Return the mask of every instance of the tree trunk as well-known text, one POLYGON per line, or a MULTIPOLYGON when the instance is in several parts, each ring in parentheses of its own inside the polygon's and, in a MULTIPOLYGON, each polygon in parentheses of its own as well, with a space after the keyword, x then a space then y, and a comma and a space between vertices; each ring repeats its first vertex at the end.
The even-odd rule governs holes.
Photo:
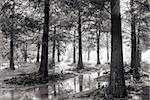
POLYGON ((90 59, 90 49, 88 49, 88 62, 90 59))
POLYGON ((137 43, 136 45, 137 41, 135 40, 137 40, 136 35, 136 28, 135 15, 133 14, 134 8, 133 9, 134 5, 134 1, 132 0, 131 1, 131 74, 132 74, 134 79, 139 79, 139 73, 137 63, 137 43))
MULTIPOLYGON (((135 26, 134 17, 132 17, 131 21, 132 19, 131 24, 131 64, 132 74, 133 74, 135 70, 134 69, 136 66, 136 32, 135 34, 136 31, 135 26)), ((133 15, 132 14, 132 16, 133 16, 133 15)), ((133 75, 133 77, 134 77, 134 76, 133 75)))
POLYGON ((140 64, 141 60, 141 56, 140 43, 140 22, 139 25, 137 38, 137 67, 140 68, 142 66, 140 64))
POLYGON ((99 31, 97 34, 97 64, 101 64, 100 61, 100 28, 99 31))
POLYGON ((59 63, 60 61, 60 49, 59 51, 60 47, 59 40, 57 42, 58 46, 57 47, 57 59, 59 63))
POLYGON ((13 1, 12 14, 12 32, 10 34, 10 68, 11 70, 15 70, 14 63, 14 15, 15 11, 14 13, 15 2, 13 1))
POLYGON ((37 47, 37 58, 36 62, 39 63, 40 51, 40 42, 38 40, 37 47))
POLYGON ((138 37, 137 44, 137 64, 136 64, 139 69, 140 67, 140 60, 141 62, 140 55, 140 39, 138 35, 137 39, 138 37))
POLYGON ((106 35, 106 39, 107 51, 107 62, 109 62, 109 39, 108 41, 109 37, 107 32, 106 35))
POLYGON ((112 27, 111 30, 112 40, 111 44, 112 48, 111 55, 111 67, 110 78, 109 89, 109 93, 114 97, 120 98, 121 97, 125 97, 127 94, 126 90, 124 74, 123 59, 122 42, 121 28, 121 24, 120 9, 120 0, 112 0, 111 3, 111 23, 112 27))
POLYGON ((79 42, 79 57, 77 69, 83 69, 84 68, 83 64, 82 55, 82 38, 81 25, 81 14, 79 13, 81 13, 79 9, 78 18, 78 28, 79 38, 78 36, 79 42))
POLYGON ((14 42, 13 35, 13 31, 11 34, 10 47, 10 68, 11 70, 15 70, 14 63, 14 49, 13 44, 14 44, 13 40, 14 42))
POLYGON ((24 61, 27 62, 27 43, 25 43, 24 48, 24 61))
POLYGON ((74 31, 74 35, 73 46, 73 63, 76 63, 76 46, 75 48, 76 44, 76 33, 74 31))
POLYGON ((45 3, 44 14, 44 27, 43 31, 42 44, 42 49, 41 58, 41 62, 40 67, 38 72, 40 76, 44 77, 42 78, 47 78, 48 76, 48 67, 47 69, 48 65, 48 40, 49 26, 49 0, 45 0, 44 5, 45 3))
POLYGON ((56 42, 56 25, 54 28, 54 32, 53 45, 52 58, 52 66, 55 66, 55 54, 56 42))

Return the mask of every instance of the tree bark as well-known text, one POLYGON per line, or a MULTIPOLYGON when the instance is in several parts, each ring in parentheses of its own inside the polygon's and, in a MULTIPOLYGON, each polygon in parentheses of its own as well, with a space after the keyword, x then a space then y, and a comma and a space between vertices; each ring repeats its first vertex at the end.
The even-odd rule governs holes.
POLYGON ((133 21, 134 19, 134 17, 132 17, 131 26, 131 68, 133 73, 131 74, 133 74, 135 70, 134 69, 136 66, 136 35, 135 30, 136 32, 135 26, 135 22, 133 21))
POLYGON ((90 52, 91 52, 89 48, 88 50, 88 62, 90 59, 90 52))
POLYGON ((41 62, 40 67, 38 72, 40 76, 44 77, 42 78, 47 78, 48 76, 48 40, 49 26, 49 0, 45 0, 44 3, 45 7, 44 8, 44 27, 43 31, 42 44, 42 49, 41 58, 41 62))
POLYGON ((38 40, 37 47, 37 58, 36 62, 39 63, 40 53, 40 42, 38 40))
POLYGON ((24 46, 24 61, 27 62, 27 56, 28 58, 27 51, 27 43, 25 43, 24 46))
POLYGON ((10 68, 11 70, 15 70, 14 63, 14 48, 13 44, 14 44, 13 31, 11 34, 10 47, 10 68))
POLYGON ((140 68, 142 66, 140 65, 141 59, 141 55, 140 42, 140 22, 139 25, 137 38, 137 67, 140 68))
POLYGON ((57 47, 57 59, 59 63, 60 61, 60 48, 59 39, 57 42, 58 46, 57 47))
POLYGON ((109 89, 109 93, 114 97, 121 98, 126 96, 127 95, 125 83, 124 73, 123 58, 122 41, 121 27, 121 23, 120 6, 120 0, 111 0, 111 24, 112 26, 111 31, 112 39, 111 44, 112 48, 111 55, 111 67, 110 78, 109 89))
POLYGON ((109 62, 109 41, 108 43, 109 39, 108 41, 109 37, 107 32, 106 35, 106 39, 107 51, 107 62, 109 62))
POLYGON ((137 52, 137 43, 136 28, 135 15, 133 14, 134 8, 133 9, 134 5, 134 1, 132 0, 131 0, 130 4, 131 2, 131 74, 132 74, 134 79, 139 79, 140 77, 139 78, 139 73, 137 63, 137 55, 138 57, 137 52))
POLYGON ((81 13, 79 9, 78 18, 78 31, 79 35, 78 39, 79 43, 79 57, 77 69, 83 69, 84 68, 83 64, 82 55, 82 38, 81 25, 81 14, 79 13, 81 13))
POLYGON ((76 44, 76 34, 74 30, 74 34, 73 47, 73 63, 76 63, 76 46, 75 48, 76 44))
POLYGON ((141 62, 140 55, 140 37, 138 35, 137 39, 138 37, 137 42, 137 64, 136 64, 139 69, 140 67, 140 60, 141 62))
POLYGON ((13 46, 14 42, 13 35, 13 31, 11 34, 10 47, 10 68, 11 70, 15 70, 14 63, 14 47, 13 46))
POLYGON ((10 68, 11 70, 15 70, 14 63, 14 13, 15 13, 14 9, 15 5, 15 1, 13 1, 13 5, 11 6, 13 6, 11 10, 12 10, 12 25, 11 29, 12 27, 12 32, 10 34, 10 68))
POLYGON ((52 63, 54 67, 55 65, 55 54, 56 42, 56 25, 54 28, 54 32, 53 45, 52 58, 52 63))
POLYGON ((97 34, 97 64, 101 64, 100 61, 100 33, 101 35, 100 30, 99 28, 99 32, 97 34))

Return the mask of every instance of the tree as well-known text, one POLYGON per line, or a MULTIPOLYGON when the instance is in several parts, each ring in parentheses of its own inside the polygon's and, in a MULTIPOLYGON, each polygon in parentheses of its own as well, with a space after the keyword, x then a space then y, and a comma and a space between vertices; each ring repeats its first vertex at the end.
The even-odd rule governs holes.
POLYGON ((140 78, 139 67, 140 69, 140 57, 141 53, 140 48, 140 43, 141 45, 140 41, 144 39, 142 38, 146 36, 144 35, 148 35, 147 34, 146 30, 147 31, 149 30, 148 27, 149 17, 148 19, 149 5, 148 0, 139 1, 135 0, 130 0, 130 8, 129 13, 130 11, 131 19, 128 21, 131 21, 131 74, 132 74, 134 79, 139 80, 140 78), (145 28, 143 33, 142 30, 143 32, 143 27, 144 28, 145 28), (142 29, 141 27, 142 25, 142 29))
MULTIPOLYGON (((26 13, 26 10, 30 7, 23 5, 22 1, 13 0, 10 2, 3 2, 3 4, 1 10, 2 12, 0 13, 1 17, 1 22, 0 20, 1 27, 2 32, 6 39, 9 37, 10 39, 10 44, 9 57, 7 54, 6 57, 8 56, 9 60, 12 60, 9 62, 13 63, 18 61, 22 61, 20 60, 24 59, 26 62, 27 58, 27 52, 25 44, 25 42, 30 41, 31 44, 32 42, 32 38, 34 42, 34 38, 38 35, 31 36, 32 33, 33 35, 36 30, 37 32, 37 26, 40 26, 38 25, 37 24, 37 18, 35 19, 34 17, 36 16, 30 16, 30 14, 26 13), (24 54, 21 56, 19 54, 20 53, 24 54), (21 57, 22 57, 23 58, 19 58, 21 57), (22 9, 23 8, 25 9, 22 9)), ((9 64, 12 66, 13 66, 13 64, 9 64)), ((27 4, 29 3, 28 1, 27 4)), ((36 13, 35 15, 37 15, 36 13)), ((7 50, 6 52, 8 52, 7 50)), ((32 14, 32 11, 31 12, 32 14)))
POLYGON ((14 41, 15 35, 14 37, 15 33, 13 33, 17 31, 16 30, 15 26, 17 21, 15 22, 16 15, 15 10, 15 5, 16 5, 14 0, 11 0, 11 2, 6 2, 2 5, 1 10, 3 13, 0 13, 1 16, 2 14, 1 22, 2 32, 5 33, 6 37, 8 35, 10 38, 10 42, 9 46, 10 44, 9 48, 10 46, 9 53, 9 65, 10 63, 9 67, 11 70, 15 70, 14 63, 14 41))
POLYGON ((76 32, 74 30, 73 42, 73 63, 76 63, 76 32))
POLYGON ((81 12, 82 11, 78 10, 78 35, 79 33, 78 40, 78 44, 79 42, 78 47, 79 45, 78 49, 79 47, 79 53, 78 58, 79 56, 78 61, 78 65, 77 69, 83 69, 84 68, 82 58, 82 37, 81 26, 82 28, 81 23, 81 12))
POLYGON ((130 73, 134 75, 132 76, 137 79, 140 78, 139 75, 139 73, 137 65, 137 43, 136 28, 136 20, 134 12, 134 7, 133 9, 134 5, 134 1, 132 0, 131 0, 130 4, 131 2, 131 69, 132 73, 130 73))
POLYGON ((27 54, 27 49, 28 43, 24 43, 23 45, 24 57, 24 61, 27 62, 28 55, 27 54))
POLYGON ((36 62, 39 63, 40 53, 40 42, 38 42, 37 45, 37 58, 36 62))
POLYGON ((12 16, 12 21, 11 26, 12 24, 11 28, 12 30, 10 36, 10 68, 11 70, 15 70, 14 63, 14 15, 15 11, 14 13, 15 1, 13 0, 11 1, 13 2, 11 11, 12 13, 11 18, 12 16))
POLYGON ((106 36, 106 41, 107 53, 107 61, 109 64, 109 34, 108 36, 109 33, 107 31, 106 36))
POLYGON ((100 28, 102 27, 99 25, 99 29, 97 33, 97 64, 101 64, 100 61, 100 42, 101 30, 100 28))
POLYGON ((112 0, 111 3, 111 26, 112 24, 111 32, 112 40, 111 45, 112 49, 111 54, 111 66, 110 79, 109 88, 109 92, 112 96, 120 98, 121 97, 125 97, 127 94, 125 83, 124 73, 123 60, 122 42, 121 29, 121 24, 120 7, 120 0, 112 0))
POLYGON ((78 55, 78 60, 77 69, 83 69, 84 68, 82 56, 82 21, 83 13, 85 9, 83 8, 86 8, 88 4, 85 4, 87 3, 83 0, 73 0, 69 1, 67 0, 63 0, 64 4, 68 6, 66 7, 73 11, 77 17, 77 24, 78 38, 78 52, 79 50, 78 55))
POLYGON ((60 44, 58 39, 57 42, 57 61, 60 62, 60 44))
POLYGON ((42 47, 41 60, 39 71, 38 72, 40 76, 45 78, 48 77, 48 41, 49 27, 49 0, 45 0, 44 3, 44 25, 43 29, 44 27, 43 32, 42 43, 42 47))
MULTIPOLYGON (((99 42, 103 42, 104 38, 102 41, 101 39, 103 38, 102 35, 104 33, 110 31, 110 25, 107 24, 110 23, 110 14, 107 10, 109 9, 107 9, 108 5, 105 5, 105 8, 104 6, 104 2, 98 1, 93 0, 93 1, 91 0, 91 4, 94 4, 90 6, 86 12, 84 12, 84 13, 86 17, 84 20, 84 23, 86 23, 87 28, 83 29, 86 31, 90 31, 90 32, 94 31, 94 38, 95 36, 94 40, 96 41, 94 45, 96 45, 95 48, 96 46, 97 60, 97 64, 98 64, 102 63, 100 61, 100 49, 103 45, 105 43, 101 43, 99 42)), ((90 47, 93 48, 93 47, 94 46, 90 47)), ((89 33, 88 34, 89 36, 89 33)))
POLYGON ((54 34, 53 39, 53 44, 52 57, 52 63, 54 67, 55 65, 55 56, 56 44, 56 26, 54 26, 54 32, 53 36, 54 34))
POLYGON ((91 57, 90 54, 92 50, 95 50, 95 31, 91 31, 87 29, 85 30, 87 30, 86 35, 85 37, 84 35, 85 40, 83 41, 84 45, 83 45, 85 49, 83 49, 83 50, 87 51, 87 60, 89 61, 91 57))

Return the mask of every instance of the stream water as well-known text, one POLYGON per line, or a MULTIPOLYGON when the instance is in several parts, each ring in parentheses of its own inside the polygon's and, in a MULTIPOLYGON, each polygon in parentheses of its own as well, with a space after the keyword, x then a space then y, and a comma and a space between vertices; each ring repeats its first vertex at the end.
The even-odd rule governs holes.
POLYGON ((76 77, 65 80, 61 82, 57 82, 56 84, 50 85, 52 84, 39 86, 38 87, 34 87, 26 89, 22 89, 6 90, 0 90, 0 100, 90 100, 92 99, 84 98, 72 99, 68 99, 68 97, 74 94, 77 94, 85 91, 97 89, 98 88, 100 84, 95 80, 94 79, 98 77, 101 74, 98 72, 88 72, 90 73, 83 74, 76 77))
MULTIPOLYGON (((102 70, 98 70, 98 71, 81 74, 73 78, 68 79, 63 81, 58 82, 54 84, 50 84, 50 83, 46 85, 37 86, 28 88, 18 88, 10 90, 0 90, 0 100, 93 100, 90 98, 70 98, 73 96, 77 96, 81 94, 79 93, 83 93, 85 92, 94 90, 100 87, 101 86, 109 84, 105 81, 102 81, 98 82, 94 79, 96 78, 103 75, 103 72, 106 72, 102 70)), ((138 95, 134 95, 134 97, 127 100, 150 100, 150 87, 147 86, 142 88, 143 93, 138 95)))

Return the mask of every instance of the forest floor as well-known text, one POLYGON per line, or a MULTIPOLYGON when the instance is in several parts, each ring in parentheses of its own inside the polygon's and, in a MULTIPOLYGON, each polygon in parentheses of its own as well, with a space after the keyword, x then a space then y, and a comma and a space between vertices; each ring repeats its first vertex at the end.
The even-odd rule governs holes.
MULTIPOLYGON (((76 64, 73 64, 69 62, 61 62, 57 64, 55 70, 49 70, 49 73, 56 73, 54 74, 50 74, 49 78, 50 77, 54 77, 57 78, 53 80, 54 82, 67 80, 67 79, 82 75, 90 73, 89 75, 91 75, 91 73, 98 72, 100 72, 98 77, 95 77, 94 80, 98 82, 99 85, 100 83, 100 87, 89 89, 81 92, 75 93, 66 97, 66 93, 64 96, 64 99, 67 100, 110 100, 112 99, 107 99, 105 98, 110 98, 110 96, 106 94, 107 88, 109 86, 104 83, 107 82, 108 82, 109 76, 109 71, 110 69, 108 64, 101 65, 97 65, 90 63, 84 63, 85 69, 79 71, 74 68, 76 68, 76 64)), ((140 65, 142 65, 140 73, 141 73, 141 77, 140 81, 135 81, 131 78, 131 75, 126 75, 126 84, 128 92, 128 97, 120 100, 150 100, 150 69, 149 67, 150 65, 144 62, 140 65)), ((4 84, 8 82, 8 78, 9 79, 13 79, 17 77, 22 77, 27 78, 24 76, 31 76, 33 77, 36 71, 37 73, 39 64, 27 63, 22 65, 19 67, 14 71, 7 69, 7 68, 0 70, 0 86, 1 90, 13 90, 17 88, 29 88, 30 86, 30 85, 16 85, 4 84), (7 80, 7 81, 4 82, 4 80, 7 80)), ((36 85, 36 87, 38 87, 42 84, 38 84, 34 83, 36 84, 31 84, 31 86, 36 85)), ((125 68, 127 71, 129 67, 125 67, 125 68)), ((62 97, 63 99, 63 94, 62 97)), ((113 99, 116 100, 118 99, 113 99)))

